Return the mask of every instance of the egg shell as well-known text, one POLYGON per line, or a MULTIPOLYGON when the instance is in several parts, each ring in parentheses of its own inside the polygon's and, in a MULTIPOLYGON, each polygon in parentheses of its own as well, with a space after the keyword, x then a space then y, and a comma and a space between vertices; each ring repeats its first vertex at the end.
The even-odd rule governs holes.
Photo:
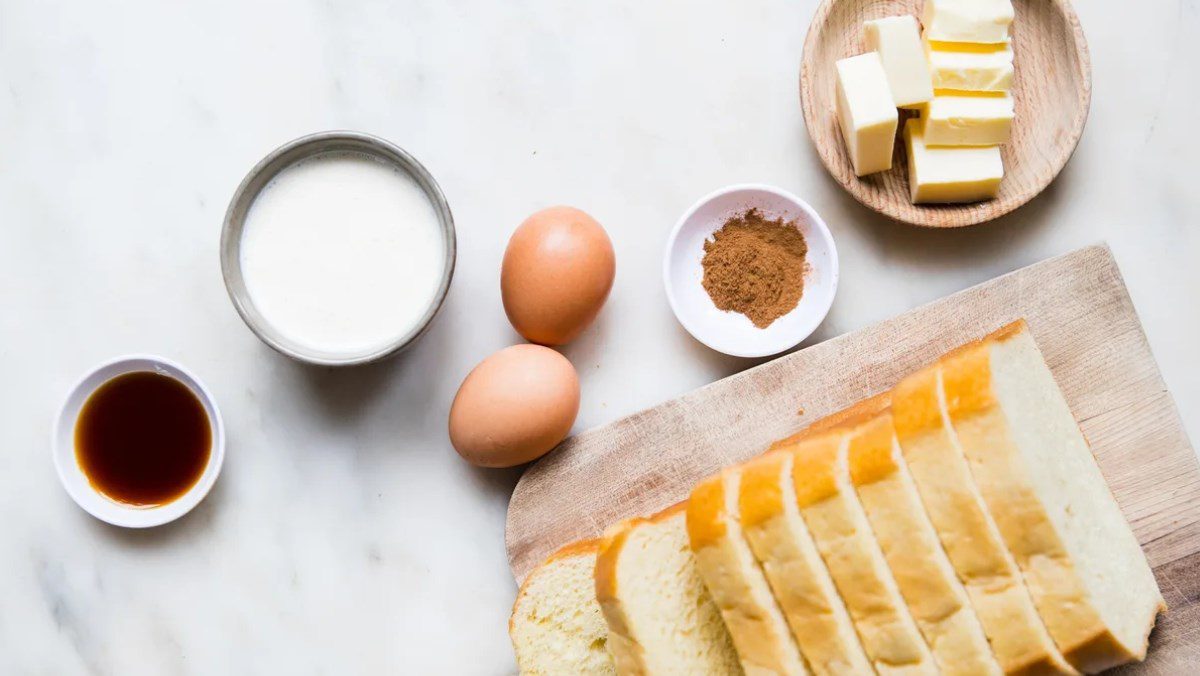
POLYGON ((556 206, 536 212, 524 221, 513 234, 506 249, 501 270, 501 291, 505 311, 514 328, 529 341, 545 345, 562 345, 576 338, 597 316, 611 289, 615 274, 615 256, 611 241, 602 226, 588 214, 574 207, 556 206))
POLYGON ((449 414, 449 437, 456 451, 471 464, 487 467, 509 467, 525 463, 544 455, 566 437, 577 416, 580 400, 580 388, 577 374, 571 363, 558 352, 544 346, 524 344, 503 349, 485 359, 466 376, 454 399, 449 414))

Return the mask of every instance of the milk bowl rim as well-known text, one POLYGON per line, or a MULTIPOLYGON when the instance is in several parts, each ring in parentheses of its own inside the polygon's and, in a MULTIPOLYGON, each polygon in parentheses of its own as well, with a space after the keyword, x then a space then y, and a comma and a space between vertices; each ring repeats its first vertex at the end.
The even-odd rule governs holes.
POLYGON ((456 233, 451 210, 440 187, 432 175, 416 158, 399 146, 380 137, 358 131, 332 130, 310 134, 285 143, 272 151, 252 168, 235 191, 225 214, 220 241, 220 257, 223 280, 229 297, 242 320, 258 338, 277 352, 300 362, 322 366, 351 366, 375 362, 401 352, 427 331, 433 319, 444 304, 453 276, 456 259, 456 233), (245 283, 241 266, 241 242, 247 215, 256 198, 273 179, 286 169, 305 159, 338 152, 363 154, 382 161, 412 178, 430 201, 438 218, 444 245, 443 273, 437 291, 419 320, 404 333, 386 344, 360 353, 341 355, 314 350, 290 339, 264 318, 255 305, 245 283))

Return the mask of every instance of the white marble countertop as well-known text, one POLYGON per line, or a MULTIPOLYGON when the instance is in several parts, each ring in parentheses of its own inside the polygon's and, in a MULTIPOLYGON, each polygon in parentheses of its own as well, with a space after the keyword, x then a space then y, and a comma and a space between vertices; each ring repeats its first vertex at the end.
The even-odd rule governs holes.
POLYGON ((583 402, 576 430, 601 424, 753 365, 706 350, 676 325, 660 282, 660 252, 670 225, 697 197, 727 183, 757 181, 779 185, 808 199, 830 224, 842 255, 842 285, 832 313, 810 343, 852 330, 1026 264, 1103 239, 1114 249, 1161 368, 1194 439, 1200 437, 1200 375, 1194 355, 1200 332, 1200 192, 1196 185, 1198 74, 1188 46, 1200 42, 1200 17, 1194 1, 1079 3, 1094 65, 1094 99, 1087 129, 1072 163, 1043 197, 996 223, 955 232, 923 232, 873 216, 829 180, 808 143, 798 105, 797 72, 802 41, 816 2, 560 2, 312 1, 0 0, 0 618, 0 674, 242 674, 512 673, 506 620, 515 591, 502 546, 505 507, 518 472, 473 469, 452 452, 445 431, 448 406, 461 379, 476 361, 517 339, 505 319, 498 293, 499 259, 509 233, 532 210, 558 202, 580 206, 608 227, 618 254, 617 284, 599 322, 565 352, 582 373, 583 402), (327 128, 352 128, 386 136, 415 153, 438 178, 454 210, 459 236, 458 269, 447 305, 426 338, 397 360, 348 372, 303 368, 269 351, 245 328, 226 298, 218 267, 217 238, 226 203, 247 169, 271 148, 298 135, 327 128), (221 404, 230 437, 224 474, 206 503, 177 523, 144 533, 107 527, 80 511, 60 488, 49 457, 49 424, 67 388, 85 369, 114 355, 145 351, 180 360, 206 381, 221 404))

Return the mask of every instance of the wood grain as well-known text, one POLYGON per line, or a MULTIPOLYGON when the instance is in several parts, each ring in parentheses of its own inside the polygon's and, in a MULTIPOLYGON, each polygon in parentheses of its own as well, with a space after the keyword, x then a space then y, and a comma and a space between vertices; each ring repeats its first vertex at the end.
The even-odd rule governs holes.
POLYGON ((854 175, 835 114, 835 61, 864 52, 860 29, 864 20, 909 13, 919 18, 923 0, 824 0, 815 14, 804 45, 800 79, 801 101, 809 135, 822 161, 834 179, 865 206, 897 220, 926 227, 959 227, 980 223, 1008 213, 1035 197, 1057 176, 1074 151, 1084 128, 1091 100, 1091 67, 1086 42, 1077 17, 1067 0, 1014 0, 1015 19, 1011 29, 1015 69, 1013 85, 1015 115, 1010 142, 1001 148, 1006 174, 996 199, 967 205, 913 205, 909 197, 907 161, 902 138, 897 139, 892 170, 859 178, 854 175))
POLYGON ((1170 607, 1154 634, 1150 659, 1133 669, 1141 673, 1181 673, 1181 666, 1200 664, 1200 467, 1158 370, 1112 254, 1106 246, 1093 246, 1010 273, 875 325, 796 352, 613 423, 572 437, 526 472, 514 491, 507 516, 506 543, 512 572, 518 581, 560 545, 600 534, 605 526, 630 516, 650 514, 683 499, 698 480, 731 463, 742 461, 817 419, 893 386, 899 379, 951 349, 1020 317, 1026 318, 1123 511, 1141 542, 1170 607))

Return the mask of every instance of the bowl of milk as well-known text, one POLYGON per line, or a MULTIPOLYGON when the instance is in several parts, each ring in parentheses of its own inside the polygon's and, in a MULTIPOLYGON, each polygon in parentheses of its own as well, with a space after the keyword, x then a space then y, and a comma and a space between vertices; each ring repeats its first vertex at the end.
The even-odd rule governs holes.
POLYGON ((374 362, 403 350, 425 332, 443 303, 453 275, 457 242, 451 212, 436 181, 414 157, 386 140, 360 132, 332 131, 301 137, 276 149, 252 169, 236 191, 226 214, 220 246, 222 272, 231 300, 248 327, 271 348, 300 361, 329 367, 374 362))

